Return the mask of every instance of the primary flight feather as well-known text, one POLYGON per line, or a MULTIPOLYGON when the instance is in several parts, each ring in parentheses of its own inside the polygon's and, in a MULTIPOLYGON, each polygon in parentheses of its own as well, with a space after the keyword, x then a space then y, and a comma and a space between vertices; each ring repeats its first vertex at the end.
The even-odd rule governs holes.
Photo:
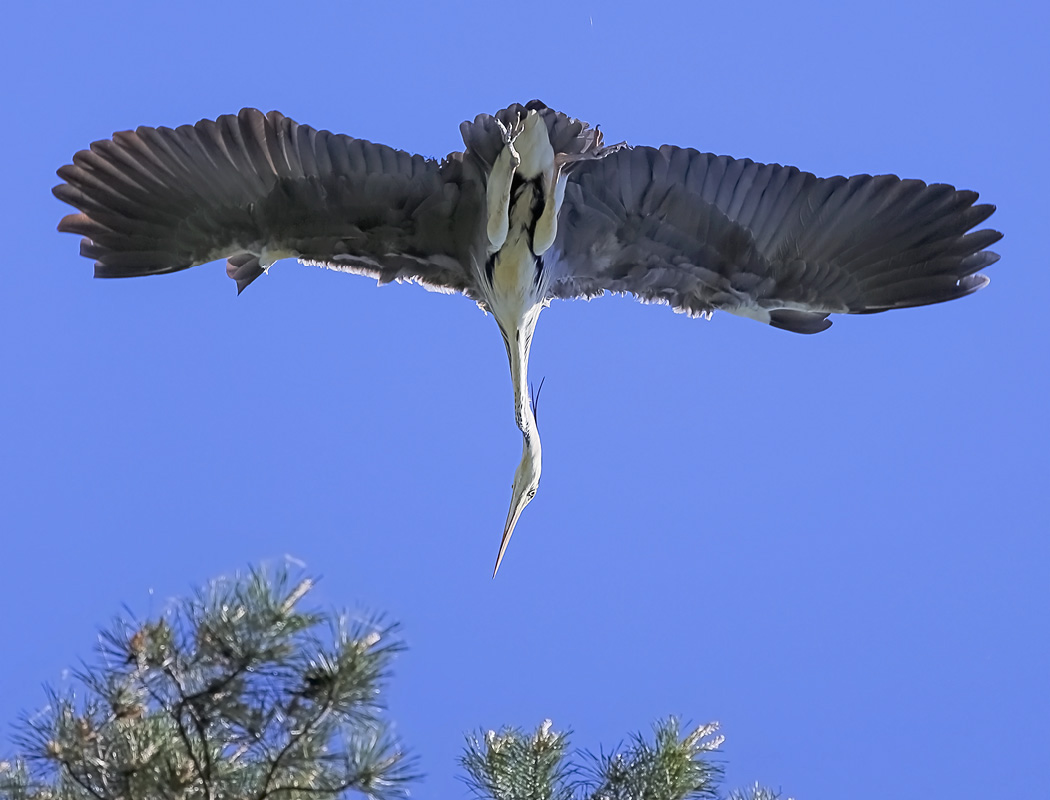
POLYGON ((250 109, 174 129, 141 127, 92 144, 61 169, 54 195, 79 210, 61 219, 59 230, 83 235, 81 254, 95 260, 95 277, 125 277, 172 272, 223 258, 240 292, 281 257, 371 276, 381 283, 410 279, 436 290, 463 292, 494 316, 507 349, 523 450, 496 564, 497 571, 520 513, 536 494, 541 471, 540 441, 526 384, 529 350, 539 312, 554 298, 592 297, 612 290, 699 316, 722 310, 798 333, 816 333, 830 327, 832 313, 863 314, 949 301, 974 292, 988 283, 978 272, 999 258, 985 249, 1002 237, 996 230, 971 230, 991 216, 995 206, 977 203, 978 193, 889 175, 819 178, 789 166, 767 165, 675 147, 604 146, 601 133, 534 100, 461 124, 465 148, 439 161, 298 124, 278 113, 250 109))

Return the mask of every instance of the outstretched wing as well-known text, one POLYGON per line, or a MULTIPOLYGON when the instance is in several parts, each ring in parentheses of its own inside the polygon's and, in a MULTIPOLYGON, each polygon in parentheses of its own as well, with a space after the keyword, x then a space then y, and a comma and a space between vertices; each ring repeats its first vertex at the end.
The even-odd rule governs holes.
POLYGON ((998 260, 997 254, 983 250, 1002 237, 994 230, 969 231, 993 214, 994 205, 974 205, 978 193, 889 175, 819 178, 792 167, 767 165, 670 146, 626 149, 576 166, 569 177, 561 213, 551 293, 559 297, 590 297, 606 291, 632 293, 645 302, 666 302, 677 310, 699 315, 722 309, 799 333, 815 333, 830 327, 829 313, 870 313, 953 300, 982 288, 988 280, 976 272, 998 260))
POLYGON ((383 282, 411 278, 431 287, 473 293, 468 253, 480 207, 480 192, 473 182, 463 180, 462 163, 455 157, 441 163, 378 144, 297 124, 279 113, 245 109, 239 113, 176 128, 141 127, 92 144, 57 172, 65 182, 54 188, 55 196, 80 210, 63 218, 58 230, 82 234, 81 255, 95 259, 95 277, 122 277, 172 272, 227 256, 229 273, 242 290, 276 259, 292 256, 328 267, 371 275, 383 282))

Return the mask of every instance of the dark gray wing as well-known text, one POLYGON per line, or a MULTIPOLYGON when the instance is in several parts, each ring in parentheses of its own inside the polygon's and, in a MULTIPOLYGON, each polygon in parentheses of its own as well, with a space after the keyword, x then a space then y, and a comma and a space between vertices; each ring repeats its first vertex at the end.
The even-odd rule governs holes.
POLYGON ((84 235, 80 253, 95 260, 95 277, 122 277, 172 272, 228 256, 228 271, 242 290, 277 258, 294 256, 306 261, 373 276, 384 282, 409 278, 433 287, 471 293, 474 283, 468 263, 481 207, 481 193, 474 182, 464 180, 462 163, 454 157, 442 163, 377 144, 297 124, 279 113, 247 110, 175 129, 142 127, 93 143, 57 172, 65 182, 54 188, 55 196, 80 210, 62 219, 58 230, 84 235))
POLYGON ((953 300, 982 288, 988 280, 976 272, 998 260, 997 254, 983 250, 1002 237, 993 229, 966 233, 992 215, 994 205, 974 205, 978 193, 888 175, 820 178, 796 169, 667 147, 626 149, 576 166, 569 177, 559 223, 551 292, 556 297, 590 297, 606 291, 630 293, 647 302, 664 302, 681 311, 699 315, 722 309, 800 333, 815 333, 830 327, 829 313, 870 313, 953 300))

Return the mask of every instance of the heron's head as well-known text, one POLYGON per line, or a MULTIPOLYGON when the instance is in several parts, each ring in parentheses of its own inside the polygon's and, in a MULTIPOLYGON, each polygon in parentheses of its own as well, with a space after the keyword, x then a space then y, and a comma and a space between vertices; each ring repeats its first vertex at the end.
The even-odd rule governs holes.
POLYGON ((541 468, 541 454, 538 433, 534 430, 523 437, 523 455, 514 477, 510 506, 500 547, 493 575, 497 572, 505 553, 515 526, 522 511, 534 498, 539 484, 541 468))

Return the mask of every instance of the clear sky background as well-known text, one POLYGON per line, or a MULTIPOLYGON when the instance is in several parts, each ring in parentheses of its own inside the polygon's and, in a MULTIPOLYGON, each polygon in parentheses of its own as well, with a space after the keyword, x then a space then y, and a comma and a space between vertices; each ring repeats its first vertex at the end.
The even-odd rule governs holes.
POLYGON ((533 727, 549 716, 583 748, 609 747, 666 714, 723 723, 729 788, 758 780, 805 799, 1038 797, 1050 783, 1050 555, 1048 389, 1050 30, 1045 3, 763 3, 567 2, 558 4, 180 3, 17 4, 4 13, 0 304, 0 725, 44 703, 40 686, 91 653, 95 631, 125 604, 144 614, 214 576, 291 554, 324 577, 317 598, 328 605, 384 611, 403 622, 408 645, 391 688, 392 717, 428 775, 418 797, 465 797, 455 762, 465 731, 508 724, 533 727), (497 581, 490 578, 520 452, 505 354, 496 326, 468 300, 282 262, 239 298, 220 264, 155 278, 95 282, 74 236, 54 232, 65 207, 50 195, 55 169, 92 141, 141 124, 174 126, 250 106, 280 110, 299 121, 437 157, 460 147, 459 122, 533 96, 635 145, 668 143, 799 166, 822 175, 891 172, 975 189, 999 208, 990 223, 1005 233, 988 290, 952 304, 866 317, 838 318, 829 332, 806 338, 719 313, 708 323, 620 297, 553 305, 538 322, 531 375, 546 378, 539 417, 545 451, 542 490, 523 516, 497 581))

